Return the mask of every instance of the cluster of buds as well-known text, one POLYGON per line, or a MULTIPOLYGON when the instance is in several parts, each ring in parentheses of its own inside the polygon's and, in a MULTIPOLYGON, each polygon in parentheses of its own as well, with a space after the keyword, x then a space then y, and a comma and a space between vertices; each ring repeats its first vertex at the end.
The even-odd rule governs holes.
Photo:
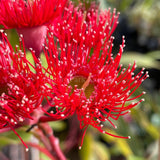
POLYGON ((141 96, 146 92, 143 92, 134 98, 133 94, 135 91, 148 76, 148 73, 142 69, 137 75, 133 75, 136 68, 136 64, 129 64, 128 68, 122 68, 120 61, 125 43, 124 37, 122 37, 122 43, 116 56, 114 58, 112 51, 114 37, 112 35, 118 23, 119 12, 118 14, 115 9, 111 13, 111 9, 100 11, 97 7, 93 7, 85 11, 81 8, 75 7, 71 2, 52 0, 20 0, 16 1, 10 0, 1 0, 0 7, 0 23, 6 29, 15 28, 20 37, 20 46, 13 50, 5 34, 1 32, 0 50, 0 128, 9 127, 14 130, 15 124, 23 125, 23 121, 27 119, 32 119, 36 118, 32 114, 37 108, 41 108, 43 112, 48 115, 39 119, 39 121, 58 120, 65 119, 76 114, 80 123, 80 128, 84 130, 83 138, 89 124, 101 132, 115 137, 124 138, 130 138, 111 134, 103 129, 103 122, 108 121, 115 129, 116 127, 112 121, 112 119, 116 120, 120 117, 131 111, 129 110, 145 99, 141 99, 135 102, 133 101, 141 96), (35 65, 32 65, 26 57, 25 47, 31 51, 35 65), (47 62, 47 67, 42 65, 39 59, 42 48, 47 62), (50 110, 50 113, 46 107, 41 105, 44 98, 47 100, 50 110))

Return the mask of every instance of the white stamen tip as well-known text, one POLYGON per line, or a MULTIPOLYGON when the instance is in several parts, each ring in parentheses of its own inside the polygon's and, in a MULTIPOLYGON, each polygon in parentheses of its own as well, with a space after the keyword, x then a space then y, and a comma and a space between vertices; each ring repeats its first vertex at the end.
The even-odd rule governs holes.
POLYGON ((81 148, 83 147, 79 146, 79 150, 81 150, 81 148))
POLYGON ((29 150, 29 148, 26 148, 26 152, 30 151, 29 150))
POLYGON ((128 136, 128 139, 131 139, 131 136, 128 136))

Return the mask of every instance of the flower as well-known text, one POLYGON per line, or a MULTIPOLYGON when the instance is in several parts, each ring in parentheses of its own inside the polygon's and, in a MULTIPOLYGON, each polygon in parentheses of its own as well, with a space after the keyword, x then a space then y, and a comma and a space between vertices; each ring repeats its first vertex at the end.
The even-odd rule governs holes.
POLYGON ((66 0, 60 0, 62 1, 56 0, 26 0, 28 1, 20 0, 15 0, 17 1, 9 0, 1 0, 0 7, 0 14, 1 12, 0 19, 0 24, 3 25, 5 29, 16 28, 18 33, 23 35, 24 37, 25 46, 29 49, 29 48, 33 48, 34 49, 37 56, 38 57, 42 49, 42 44, 44 43, 44 39, 46 35, 47 29, 47 25, 55 19, 60 15, 63 9, 66 2, 66 0))
POLYGON ((99 11, 98 9, 94 9, 94 8, 90 9, 86 12, 81 9, 81 5, 78 9, 78 7, 75 8, 73 4, 71 2, 66 8, 65 6, 64 12, 61 17, 58 18, 54 24, 49 26, 49 29, 48 34, 50 34, 54 35, 62 41, 66 42, 67 43, 71 43, 72 41, 76 42, 71 44, 74 45, 72 44, 80 45, 80 43, 83 43, 83 47, 88 48, 96 47, 98 42, 101 41, 101 44, 105 45, 107 43, 115 29, 118 23, 119 12, 117 15, 116 13, 116 9, 114 9, 113 14, 111 13, 110 9, 103 11, 99 11), (96 15, 100 14, 99 15, 99 16, 96 15))
POLYGON ((134 100, 138 98, 146 92, 142 92, 139 96, 132 95, 141 84, 148 76, 148 72, 144 72, 144 67, 137 75, 133 75, 136 68, 136 63, 134 63, 132 67, 130 63, 128 68, 122 69, 122 65, 119 65, 125 43, 124 37, 122 38, 122 42, 118 54, 113 58, 112 50, 114 37, 111 36, 117 24, 117 16, 114 9, 113 16, 111 16, 110 10, 94 14, 91 18, 89 13, 86 17, 90 18, 88 22, 84 21, 85 13, 75 14, 75 10, 73 10, 73 16, 69 18, 68 14, 64 14, 67 18, 57 25, 57 30, 55 26, 57 32, 56 39, 53 33, 48 34, 48 43, 45 48, 45 54, 48 65, 47 70, 48 78, 50 79, 48 82, 52 90, 55 95, 52 98, 54 103, 52 105, 53 110, 49 113, 44 110, 47 114, 58 120, 63 119, 76 114, 80 123, 80 128, 85 130, 82 139, 83 144, 83 138, 87 128, 90 125, 98 129, 102 133, 121 138, 130 138, 111 134, 103 129, 103 122, 108 121, 115 129, 116 127, 112 121, 112 119, 116 120, 120 117, 128 113, 130 109, 134 107, 145 99, 138 100, 135 103, 134 100))
MULTIPOLYGON (((16 53, 15 53, 8 40, 5 34, 1 32, 0 49, 0 103, 0 129, 9 127, 16 133, 23 143, 24 143, 20 136, 15 132, 14 128, 18 125, 23 125, 24 120, 28 119, 33 120, 32 114, 35 110, 41 106, 41 103, 43 99, 43 93, 41 93, 43 90, 44 79, 39 76, 43 76, 43 73, 39 70, 38 63, 37 61, 37 67, 32 66, 26 58, 26 54, 24 49, 24 51, 21 50, 23 49, 22 42, 20 42, 20 47, 19 51, 16 47, 16 53)), ((24 145, 27 147, 25 144, 24 145)))

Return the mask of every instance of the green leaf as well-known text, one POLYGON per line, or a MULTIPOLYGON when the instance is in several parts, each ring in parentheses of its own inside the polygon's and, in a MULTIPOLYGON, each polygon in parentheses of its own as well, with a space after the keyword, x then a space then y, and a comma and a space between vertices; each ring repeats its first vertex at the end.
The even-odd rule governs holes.
POLYGON ((19 37, 15 29, 11 29, 7 30, 7 36, 11 45, 12 45, 13 49, 15 50, 15 46, 18 45, 19 45, 19 37))
MULTIPOLYGON (((34 66, 35 66, 34 60, 32 55, 31 52, 27 51, 26 53, 26 57, 29 62, 34 66)), ((30 70, 34 73, 35 73, 35 69, 31 66, 29 65, 30 70)))
POLYGON ((92 149, 93 141, 93 137, 90 132, 87 132, 84 138, 84 142, 82 148, 79 152, 80 152, 80 156, 82 160, 94 160, 90 158, 92 158, 92 149))
POLYGON ((0 136, 0 147, 7 146, 5 145, 11 144, 15 144, 17 142, 15 140, 4 136, 0 136))
POLYGON ((131 156, 126 160, 144 160, 144 158, 140 157, 138 157, 133 155, 131 156))
POLYGON ((141 68, 143 67, 147 68, 151 68, 160 69, 160 65, 156 59, 150 56, 141 54, 136 52, 127 52, 123 54, 121 59, 121 63, 125 65, 126 66, 128 66, 129 63, 132 63, 133 65, 134 61, 136 61, 137 67, 141 68))
POLYGON ((41 61, 44 68, 47 68, 48 66, 47 61, 45 56, 46 55, 42 53, 40 56, 41 61))
POLYGON ((52 121, 54 122, 49 122, 49 124, 52 128, 54 131, 61 131, 65 129, 67 128, 65 127, 67 127, 65 122, 63 121, 54 121, 56 122, 52 121))
POLYGON ((157 128, 153 126, 151 122, 149 120, 146 114, 140 110, 132 109, 132 112, 131 113, 135 120, 139 123, 142 128, 144 128, 145 131, 146 129, 146 131, 152 138, 157 139, 159 138, 159 133, 157 128))
POLYGON ((107 146, 106 147, 103 143, 99 142, 95 142, 95 140, 92 146, 93 150, 92 148, 92 156, 93 158, 92 159, 96 158, 96 160, 98 159, 99 160, 105 160, 103 159, 108 160, 110 160, 110 156, 107 146))
MULTIPOLYGON (((6 145, 9 144, 17 143, 21 143, 21 142, 17 135, 11 130, 12 131, 10 131, 3 133, 0 134, 0 145, 1 147, 6 145)), ((16 130, 16 131, 20 136, 23 140, 24 141, 29 141, 32 135, 32 133, 28 132, 30 133, 26 132, 26 128, 24 126, 23 128, 17 129, 16 130)))
MULTIPOLYGON (((126 157, 127 157, 133 154, 131 149, 127 142, 128 141, 130 140, 126 139, 128 140, 125 139, 117 138, 110 136, 106 134, 102 134, 103 139, 107 142, 111 143, 115 143, 115 149, 116 147, 118 151, 126 157)), ((113 131, 108 130, 110 131, 107 132, 117 135, 119 135, 113 131)))
POLYGON ((155 51, 149 52, 148 51, 147 55, 155 59, 160 59, 160 50, 155 51))

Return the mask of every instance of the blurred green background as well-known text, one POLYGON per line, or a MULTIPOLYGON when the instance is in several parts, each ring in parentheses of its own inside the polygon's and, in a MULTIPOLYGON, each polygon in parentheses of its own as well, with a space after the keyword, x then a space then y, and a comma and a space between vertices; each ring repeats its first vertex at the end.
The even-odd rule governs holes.
MULTIPOLYGON (((143 91, 148 93, 142 97, 145 98, 145 102, 143 102, 133 109, 132 109, 130 114, 127 115, 114 122, 119 127, 115 130, 113 128, 110 132, 120 135, 127 136, 131 136, 131 140, 119 139, 100 133, 95 129, 91 127, 87 130, 82 149, 80 150, 76 147, 72 148, 66 155, 68 159, 73 160, 160 160, 158 154, 160 151, 160 83, 160 1, 158 0, 100 0, 95 2, 100 4, 100 9, 115 8, 120 11, 119 24, 114 34, 115 38, 114 45, 115 43, 115 52, 121 43, 122 34, 126 36, 126 45, 121 62, 124 66, 124 67, 136 60, 137 64, 137 71, 143 67, 145 67, 149 72, 150 78, 144 81, 143 85, 136 91, 135 95, 143 91)), ((68 132, 69 124, 69 120, 64 121, 51 122, 51 126, 52 126, 56 136, 60 138, 61 147, 64 149, 64 141, 68 132)), ((0 134, 0 146, 4 151, 4 146, 11 143, 13 144, 19 142, 18 138, 11 132, 0 134)), ((12 45, 18 44, 18 37, 15 32, 15 30, 10 30, 8 33, 12 45)), ((24 140, 29 140, 31 135, 31 134, 25 132, 26 128, 24 127, 18 131, 24 140)), ((82 1, 85 5, 87 9, 93 1, 89 0, 90 1, 82 1)), ((48 158, 41 154, 41 158, 48 160, 48 158)), ((76 4, 79 4, 79 0, 75 0, 76 4)), ((29 54, 27 58, 31 58, 29 54)), ((108 130, 112 129, 109 126, 108 130)), ((108 126, 107 122, 105 126, 108 126)))

